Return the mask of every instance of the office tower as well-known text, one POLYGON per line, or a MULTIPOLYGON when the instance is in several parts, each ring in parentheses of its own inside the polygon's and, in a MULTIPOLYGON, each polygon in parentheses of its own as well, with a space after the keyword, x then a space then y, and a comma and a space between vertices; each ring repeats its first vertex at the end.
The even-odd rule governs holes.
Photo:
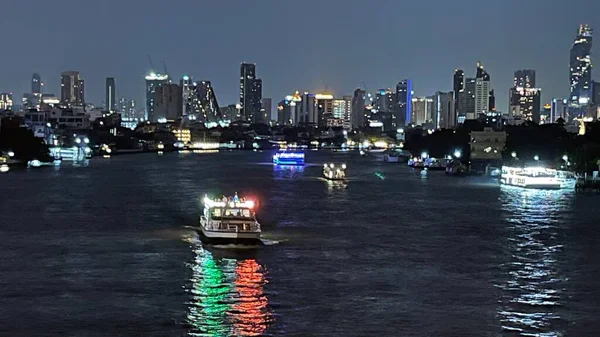
POLYGON ((494 90, 493 89, 489 91, 489 106, 488 111, 496 111, 496 102, 494 90))
POLYGON ((78 71, 66 71, 61 74, 61 103, 68 106, 85 106, 84 91, 84 80, 80 78, 80 75, 78 71))
MULTIPOLYGON (((302 105, 296 117, 295 123, 316 123, 318 120, 318 114, 317 103, 315 95, 307 92, 305 92, 301 97, 301 99, 295 103, 302 105)), ((293 96, 296 97, 296 95, 293 96)), ((296 98, 293 99, 296 100, 296 98)))
POLYGON ((558 98, 554 98, 551 103, 551 111, 550 118, 552 123, 556 122, 559 118, 562 118, 565 122, 569 122, 568 101, 567 99, 558 98))
POLYGON ((255 123, 262 122, 260 113, 261 109, 262 91, 262 80, 256 78, 256 64, 242 63, 240 69, 240 93, 241 115, 242 120, 255 123))
POLYGON ((515 71, 514 76, 514 80, 513 87, 530 88, 536 88, 536 75, 535 70, 528 69, 519 70, 515 71))
POLYGON ((264 112, 265 119, 264 122, 268 122, 272 120, 273 120, 272 111, 272 99, 270 98, 262 98, 262 102, 261 105, 264 112))
POLYGON ((150 117, 154 115, 154 110, 155 104, 154 99, 154 95, 156 88, 160 87, 161 85, 169 83, 169 76, 165 74, 165 75, 160 74, 152 72, 145 77, 146 87, 146 106, 145 119, 150 120, 152 119, 150 117))
POLYGON ((411 116, 410 123, 417 125, 422 125, 428 122, 428 116, 431 116, 431 112, 433 108, 433 99, 426 97, 412 97, 411 111, 412 115, 411 116))
POLYGON ((182 102, 181 87, 177 84, 170 84, 163 84, 155 88, 153 101, 154 105, 151 116, 150 114, 148 119, 152 122, 157 122, 174 121, 182 117, 182 102))
POLYGON ((478 80, 475 78, 466 78, 465 83, 464 89, 459 95, 459 110, 460 116, 462 120, 467 119, 475 119, 476 114, 475 113, 476 109, 475 105, 476 97, 476 85, 478 80))
POLYGON ((34 73, 32 76, 31 87, 31 92, 32 94, 41 96, 42 92, 42 86, 41 77, 38 73, 34 73))
POLYGON ((353 128, 360 128, 365 126, 365 106, 366 92, 358 87, 354 92, 352 99, 352 112, 350 120, 350 123, 353 128))
POLYGON ((406 79, 399 82, 396 87, 396 97, 397 103, 396 114, 396 123, 398 127, 404 126, 410 124, 413 115, 412 110, 412 97, 413 93, 412 88, 412 80, 406 79))
POLYGON ((455 69, 454 75, 453 78, 453 96, 455 107, 454 105, 454 110, 456 114, 461 114, 461 112, 464 116, 464 111, 460 111, 459 106, 459 96, 460 96, 463 91, 464 93, 465 86, 464 71, 460 69, 455 69))
POLYGON ((577 115, 583 115, 591 99, 591 73, 592 67, 591 54, 593 30, 586 25, 580 25, 578 29, 577 35, 570 52, 570 95, 569 102, 572 112, 577 115))
MULTIPOLYGON (((475 102, 474 115, 467 115, 467 119, 476 119, 480 113, 488 114, 487 113, 491 109, 490 103, 490 98, 493 94, 490 87, 490 76, 484 69, 482 64, 479 60, 477 63, 475 90, 475 102)), ((491 100, 495 103, 495 98, 491 100)))
POLYGON ((434 103, 435 113, 433 119, 433 123, 436 128, 453 128, 456 124, 456 120, 454 96, 454 91, 450 92, 437 92, 434 97, 434 103))
POLYGON ((6 111, 4 110, 12 111, 13 107, 13 97, 12 93, 0 93, 0 111, 6 111))
POLYGON ((520 117, 520 118, 538 123, 540 122, 541 96, 541 90, 537 88, 512 87, 510 90, 509 115, 512 117, 520 117))
POLYGON ((189 76, 185 75, 184 75, 180 81, 180 85, 182 92, 182 111, 183 115, 187 115, 191 113, 190 109, 191 109, 189 100, 190 98, 192 89, 193 81, 189 76))
POLYGON ((107 79, 106 77, 105 98, 106 110, 110 112, 115 112, 117 109, 116 92, 115 83, 115 79, 112 77, 108 77, 107 79))

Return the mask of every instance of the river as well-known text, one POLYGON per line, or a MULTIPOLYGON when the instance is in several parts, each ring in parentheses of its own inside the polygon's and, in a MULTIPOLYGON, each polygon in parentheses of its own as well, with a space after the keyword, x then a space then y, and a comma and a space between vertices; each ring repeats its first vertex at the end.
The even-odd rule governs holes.
POLYGON ((0 173, 0 335, 11 336, 331 336, 590 336, 600 334, 600 262, 600 209, 597 196, 551 191, 535 191, 501 186, 476 178, 452 178, 435 171, 423 176, 403 165, 379 163, 354 153, 310 152, 304 168, 273 168, 268 152, 247 152, 145 154, 93 159, 87 167, 64 166, 0 173), (259 199, 258 214, 267 244, 258 251, 238 252, 203 248, 192 228, 200 211, 200 199, 204 194, 237 193, 259 199), (319 179, 323 162, 347 163, 349 180, 345 185, 319 179))

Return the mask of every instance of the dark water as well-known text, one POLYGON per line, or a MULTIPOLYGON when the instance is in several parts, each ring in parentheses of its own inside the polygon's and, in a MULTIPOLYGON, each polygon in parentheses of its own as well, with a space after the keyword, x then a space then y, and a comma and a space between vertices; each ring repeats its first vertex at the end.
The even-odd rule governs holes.
POLYGON ((353 154, 308 152, 306 161, 318 164, 299 170, 273 170, 267 153, 232 152, 216 154, 135 155, 93 160, 87 168, 66 167, 0 174, 0 336, 247 336, 270 335, 316 336, 600 336, 600 209, 598 196, 504 188, 475 179, 454 179, 431 171, 426 178, 400 165, 377 163, 353 154), (269 245, 254 253, 206 250, 197 241, 195 233, 185 226, 193 225, 199 210, 199 198, 206 193, 231 193, 235 191, 260 198, 259 215, 269 245), (350 181, 346 186, 319 180, 321 162, 348 162, 350 181))

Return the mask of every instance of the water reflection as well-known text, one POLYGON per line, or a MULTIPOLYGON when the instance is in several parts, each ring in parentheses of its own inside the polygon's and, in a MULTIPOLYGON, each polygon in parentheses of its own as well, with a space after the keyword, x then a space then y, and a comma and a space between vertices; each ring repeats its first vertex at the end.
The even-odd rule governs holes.
POLYGON ((187 320, 190 328, 189 336, 259 336, 265 333, 272 316, 268 304, 267 298, 263 291, 263 286, 267 283, 264 268, 254 259, 237 260, 232 258, 218 258, 198 244, 195 248, 195 261, 190 266, 192 270, 191 286, 188 290, 191 294, 191 299, 188 305, 188 313, 187 320))
POLYGON ((286 179, 293 178, 298 176, 302 176, 305 167, 301 165, 273 165, 273 170, 274 178, 279 179, 286 179))
POLYGON ((510 260, 501 267, 508 277, 505 284, 498 285, 503 291, 500 308, 498 313, 503 329, 521 336, 561 336, 560 328, 564 323, 558 310, 565 298, 566 277, 562 277, 557 262, 557 257, 563 248, 559 235, 562 226, 567 223, 565 216, 573 195, 559 191, 548 191, 532 190, 503 186, 500 198, 508 225, 510 260))

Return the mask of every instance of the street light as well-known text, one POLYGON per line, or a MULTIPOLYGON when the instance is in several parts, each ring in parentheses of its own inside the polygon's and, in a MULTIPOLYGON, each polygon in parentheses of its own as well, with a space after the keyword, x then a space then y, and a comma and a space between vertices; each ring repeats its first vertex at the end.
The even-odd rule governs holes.
POLYGON ((513 151, 511 154, 512 157, 515 158, 517 157, 517 153, 513 151))
POLYGON ((568 157, 569 156, 565 155, 561 158, 566 162, 568 162, 568 157))
POLYGON ((421 157, 422 159, 426 159, 428 157, 428 153, 426 152, 422 152, 421 157))
POLYGON ((458 158, 457 159, 461 157, 462 155, 462 154, 461 150, 458 149, 454 151, 454 157, 458 158))
POLYGON ((540 159, 538 155, 535 155, 534 158, 535 161, 539 161, 539 159, 540 159))

